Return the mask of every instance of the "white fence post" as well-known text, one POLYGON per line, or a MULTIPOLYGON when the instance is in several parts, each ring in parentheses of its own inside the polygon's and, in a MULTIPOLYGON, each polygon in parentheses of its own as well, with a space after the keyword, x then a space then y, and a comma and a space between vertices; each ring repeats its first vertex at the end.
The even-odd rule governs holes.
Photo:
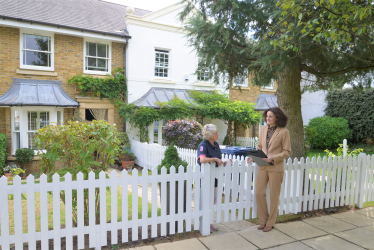
POLYGON ((365 183, 365 178, 366 178, 365 174, 367 166, 367 158, 365 153, 360 153, 358 161, 358 166, 357 170, 358 176, 358 201, 356 205, 360 208, 363 208, 363 203, 365 195, 365 189, 364 191, 365 183))
POLYGON ((347 157, 347 141, 345 138, 343 141, 343 159, 346 159, 347 157))
MULTIPOLYGON (((206 163, 201 165, 203 172, 204 170, 202 181, 201 180, 203 190, 202 191, 202 199, 200 199, 202 202, 202 214, 200 227, 200 231, 202 235, 202 236, 206 236, 210 235, 210 218, 209 214, 210 214, 209 208, 210 208, 209 204, 210 198, 210 185, 211 187, 210 180, 210 169, 211 167, 209 163, 206 163)), ((200 183, 196 183, 197 186, 200 183)))

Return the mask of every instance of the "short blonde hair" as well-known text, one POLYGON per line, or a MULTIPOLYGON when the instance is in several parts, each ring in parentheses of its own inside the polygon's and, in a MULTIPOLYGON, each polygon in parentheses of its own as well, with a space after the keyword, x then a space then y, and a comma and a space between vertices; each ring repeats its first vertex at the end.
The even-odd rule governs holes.
POLYGON ((218 132, 217 126, 213 124, 206 124, 203 129, 202 134, 203 132, 203 139, 205 140, 209 140, 214 134, 218 132))

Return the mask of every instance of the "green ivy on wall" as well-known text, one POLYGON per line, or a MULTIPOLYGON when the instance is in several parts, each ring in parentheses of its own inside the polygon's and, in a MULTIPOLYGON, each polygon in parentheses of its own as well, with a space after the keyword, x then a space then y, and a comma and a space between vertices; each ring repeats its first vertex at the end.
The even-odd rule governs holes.
POLYGON ((96 96, 101 98, 107 98, 114 104, 120 101, 124 101, 126 98, 127 90, 127 86, 125 83, 126 78, 124 76, 124 71, 120 68, 116 68, 112 71, 112 75, 108 74, 105 78, 101 78, 89 76, 87 76, 80 74, 72 77, 67 81, 71 84, 77 85, 77 89, 80 91, 80 95, 83 96, 88 92, 92 93, 92 97, 96 96))

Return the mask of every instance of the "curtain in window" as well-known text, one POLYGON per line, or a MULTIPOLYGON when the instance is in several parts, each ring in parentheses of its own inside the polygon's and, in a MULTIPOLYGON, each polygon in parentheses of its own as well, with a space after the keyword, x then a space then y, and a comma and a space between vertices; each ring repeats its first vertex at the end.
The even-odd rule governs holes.
POLYGON ((89 110, 93 116, 96 120, 103 120, 107 121, 107 109, 89 109, 89 110))

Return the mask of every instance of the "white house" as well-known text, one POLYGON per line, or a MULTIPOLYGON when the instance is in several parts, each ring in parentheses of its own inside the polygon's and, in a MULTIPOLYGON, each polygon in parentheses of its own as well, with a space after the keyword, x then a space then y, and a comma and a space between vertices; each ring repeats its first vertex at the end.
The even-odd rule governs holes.
MULTIPOLYGON (((154 102, 161 101, 166 101, 172 98, 175 94, 184 99, 188 98, 186 94, 186 90, 203 90, 208 91, 215 90, 226 91, 222 86, 217 86, 212 83, 204 81, 204 76, 198 78, 194 73, 197 67, 198 59, 194 50, 187 45, 186 33, 177 17, 179 12, 183 9, 184 5, 176 4, 142 16, 137 16, 133 14, 133 9, 128 7, 125 18, 128 31, 132 38, 129 42, 126 52, 126 75, 128 79, 128 103, 134 103, 138 106, 146 105, 144 106, 157 107, 154 102)), ((152 142, 161 144, 162 140, 161 130, 166 121, 156 121, 153 125, 149 127, 149 136, 152 142)), ((216 124, 219 130, 220 138, 218 142, 222 143, 227 127, 222 120, 212 120, 203 118, 202 124, 211 123, 216 124)), ((127 131, 130 139, 139 140, 137 129, 131 127, 127 123, 127 131)))

